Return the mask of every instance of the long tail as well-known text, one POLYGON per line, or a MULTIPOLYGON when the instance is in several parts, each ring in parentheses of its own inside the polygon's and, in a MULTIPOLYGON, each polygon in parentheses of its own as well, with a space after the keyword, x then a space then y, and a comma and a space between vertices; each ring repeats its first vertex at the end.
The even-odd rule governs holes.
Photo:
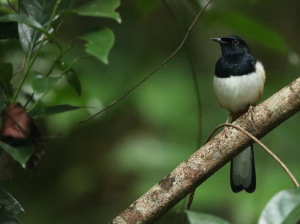
POLYGON ((236 193, 241 191, 244 189, 246 192, 251 193, 255 191, 256 185, 256 181, 255 166, 254 162, 253 145, 251 145, 242 152, 235 157, 231 162, 231 166, 230 177, 232 191, 236 193))

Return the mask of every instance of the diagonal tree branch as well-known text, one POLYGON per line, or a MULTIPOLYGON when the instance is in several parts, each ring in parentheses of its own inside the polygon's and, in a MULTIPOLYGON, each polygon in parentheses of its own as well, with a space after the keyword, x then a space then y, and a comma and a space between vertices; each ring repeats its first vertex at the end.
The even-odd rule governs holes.
MULTIPOLYGON (((253 141, 247 136, 236 129, 229 127, 227 132, 228 138, 226 138, 223 131, 202 147, 187 160, 182 163, 147 192, 116 217, 110 224, 152 223, 168 211, 176 204, 228 162, 235 156, 247 147, 253 141)), ((263 137, 275 128, 300 110, 300 77, 293 82, 278 92, 256 107, 253 113, 254 117, 254 122, 250 119, 247 113, 242 116, 233 123, 248 131, 248 132, 259 139, 263 137)))

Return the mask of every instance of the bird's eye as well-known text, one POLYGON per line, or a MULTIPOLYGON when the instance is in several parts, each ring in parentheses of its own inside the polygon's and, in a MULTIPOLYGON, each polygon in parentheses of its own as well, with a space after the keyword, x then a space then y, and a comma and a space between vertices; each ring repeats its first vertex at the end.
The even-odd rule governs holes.
POLYGON ((240 42, 237 40, 233 40, 232 43, 236 45, 240 42))

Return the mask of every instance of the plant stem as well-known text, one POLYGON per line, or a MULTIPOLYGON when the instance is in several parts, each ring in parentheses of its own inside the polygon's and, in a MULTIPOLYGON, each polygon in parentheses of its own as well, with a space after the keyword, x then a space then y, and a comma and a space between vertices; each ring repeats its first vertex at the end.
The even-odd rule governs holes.
POLYGON ((22 78, 20 83, 15 93, 11 102, 12 104, 15 103, 17 97, 27 77, 28 73, 28 61, 26 57, 25 68, 24 73, 25 73, 22 78))
MULTIPOLYGON (((69 71, 72 66, 76 63, 82 60, 93 57, 95 56, 89 55, 87 56, 82 56, 84 57, 74 59, 70 65, 63 71, 62 70, 61 77, 68 71, 69 71)), ((34 103, 33 103, 27 111, 28 112, 32 110, 36 105, 39 102, 37 101, 34 103)), ((45 96, 47 94, 48 94, 51 89, 49 90, 43 94, 43 96, 41 98, 45 96)), ((34 91, 32 94, 33 97, 34 93, 34 91)), ((28 103, 27 101, 26 106, 28 103)), ((47 75, 48 77, 48 74, 47 75)))
POLYGON ((82 60, 93 57, 95 56, 90 55, 86 55, 88 56, 84 56, 79 58, 74 59, 71 63, 62 73, 63 74, 64 74, 69 70, 70 70, 71 67, 76 63, 82 60))
MULTIPOLYGON (((46 35, 44 35, 42 40, 38 48, 34 54, 34 56, 30 60, 33 49, 33 46, 31 46, 31 48, 29 52, 28 57, 26 57, 25 68, 24 76, 23 76, 19 85, 13 97, 12 102, 13 103, 15 102, 20 91, 25 81, 28 76, 29 72, 35 61, 38 55, 46 40, 46 35)), ((61 2, 61 0, 57 0, 48 24, 46 30, 48 33, 51 26, 51 23, 53 20, 59 5, 61 2)), ((36 33, 35 34, 36 36, 36 33)))
POLYGON ((66 50, 63 52, 61 52, 59 56, 57 56, 59 57, 55 59, 53 64, 51 66, 47 74, 46 73, 46 77, 47 77, 51 74, 54 69, 56 65, 65 54, 72 48, 73 44, 73 42, 71 42, 68 46, 66 50))

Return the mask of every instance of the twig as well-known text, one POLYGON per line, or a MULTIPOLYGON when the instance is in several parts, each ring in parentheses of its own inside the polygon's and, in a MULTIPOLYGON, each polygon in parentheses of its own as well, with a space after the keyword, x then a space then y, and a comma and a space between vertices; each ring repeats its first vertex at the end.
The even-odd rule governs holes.
POLYGON ((7 0, 8 3, 13 10, 17 13, 19 12, 13 7, 13 6, 10 2, 10 0, 7 0))
POLYGON ((29 97, 27 101, 24 106, 24 109, 26 109, 26 108, 31 100, 32 100, 35 94, 35 92, 33 92, 29 97))
POLYGON ((67 68, 62 71, 62 75, 63 75, 69 71, 74 64, 82 60, 90 58, 91 58, 95 57, 91 55, 86 55, 88 56, 84 56, 79 58, 75 58, 67 68))
POLYGON ((135 86, 128 91, 116 100, 111 103, 103 109, 95 114, 82 121, 79 122, 79 124, 87 121, 98 115, 109 108, 116 103, 122 99, 134 90, 143 83, 149 78, 159 69, 171 59, 181 48, 185 42, 191 30, 196 22, 198 18, 206 8, 212 1, 213 0, 209 0, 209 1, 198 14, 192 23, 187 32, 183 40, 177 49, 163 62, 147 76, 135 86))
POLYGON ((26 56, 24 56, 22 64, 21 69, 12 75, 12 77, 13 77, 18 74, 23 70, 25 64, 26 58, 26 56))
POLYGON ((234 124, 228 123, 224 123, 219 125, 218 125, 210 135, 207 139, 205 143, 206 144, 211 138, 215 132, 219 129, 224 126, 228 126, 233 127, 237 129, 242 132, 253 140, 258 144, 277 161, 286 172, 289 176, 296 186, 297 187, 299 187, 299 184, 295 178, 283 162, 269 149, 259 140, 248 132, 242 128, 234 124))

